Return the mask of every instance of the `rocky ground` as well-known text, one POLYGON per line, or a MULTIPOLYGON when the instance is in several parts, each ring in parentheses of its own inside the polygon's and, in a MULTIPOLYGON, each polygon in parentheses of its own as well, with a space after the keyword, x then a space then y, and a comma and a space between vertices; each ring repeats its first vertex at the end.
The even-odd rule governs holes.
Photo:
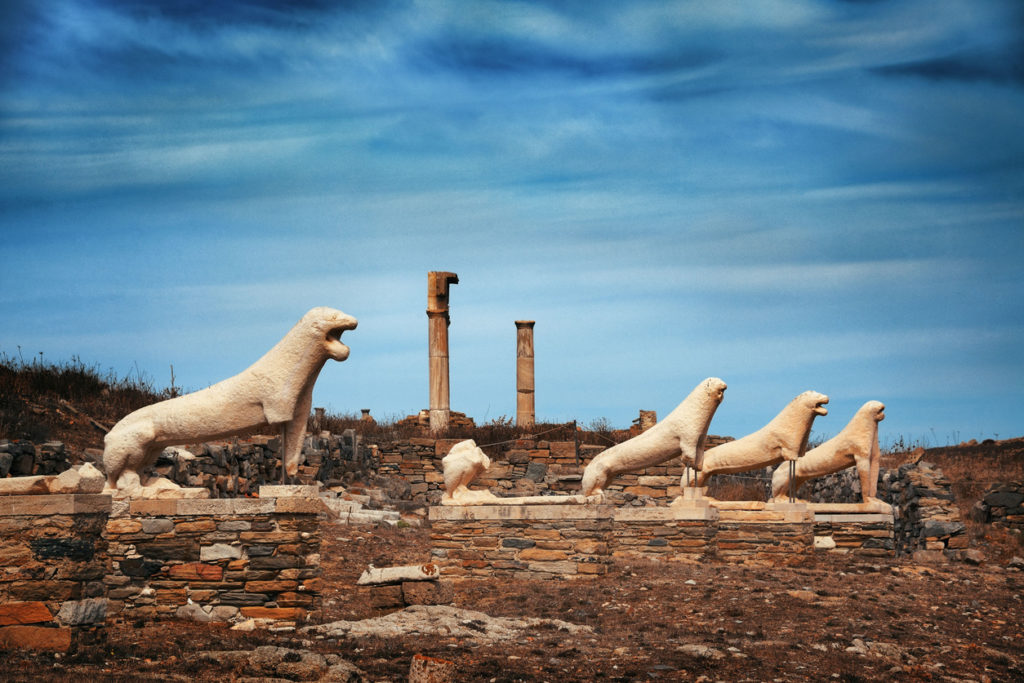
POLYGON ((652 681, 656 680, 759 681, 819 680, 1008 681, 1024 679, 1024 649, 1019 629, 1024 620, 1024 571, 1001 563, 921 565, 902 560, 870 561, 822 555, 792 567, 745 566, 722 563, 624 563, 597 580, 542 583, 519 581, 465 581, 454 585, 452 606, 408 608, 409 612, 370 623, 390 611, 373 608, 369 589, 354 584, 367 563, 383 566, 422 562, 429 557, 429 534, 417 528, 334 526, 325 541, 324 622, 362 622, 358 629, 343 625, 295 632, 231 631, 222 625, 171 623, 110 628, 106 645, 59 658, 51 654, 8 653, 3 676, 10 680, 240 680, 251 676, 292 680, 358 680, 379 681, 405 681, 413 655, 422 654, 455 662, 458 681, 652 681))

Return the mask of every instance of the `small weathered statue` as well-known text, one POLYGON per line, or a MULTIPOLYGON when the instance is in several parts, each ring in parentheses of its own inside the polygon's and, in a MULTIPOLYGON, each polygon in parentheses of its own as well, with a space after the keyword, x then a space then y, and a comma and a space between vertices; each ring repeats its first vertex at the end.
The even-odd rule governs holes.
MULTIPOLYGON (((884 419, 885 405, 878 401, 867 401, 839 434, 811 450, 796 461, 792 492, 796 491, 806 481, 842 470, 855 464, 860 482, 863 503, 885 509, 888 505, 876 497, 880 454, 878 442, 878 423, 884 419)), ((790 467, 788 463, 784 463, 774 471, 772 479, 772 496, 774 500, 787 500, 790 492, 790 467)))
POLYGON ((771 421, 759 430, 741 438, 709 449, 705 454, 703 466, 696 474, 696 487, 702 487, 710 475, 747 471, 777 464, 784 461, 795 460, 805 453, 813 421, 816 416, 829 414, 824 405, 830 400, 827 396, 814 391, 806 391, 795 398, 771 421))
POLYGON ((441 500, 441 505, 477 505, 483 502, 500 502, 498 498, 486 490, 471 491, 467 486, 490 466, 490 458, 471 440, 465 440, 454 445, 442 460, 443 474, 445 490, 441 500))
POLYGON ((711 421, 724 396, 727 385, 720 378, 710 377, 701 382, 671 413, 654 426, 635 437, 599 453, 585 468, 582 480, 582 495, 587 496, 600 496, 613 477, 626 472, 635 471, 679 457, 686 463, 700 468, 704 454, 704 444, 711 421))
MULTIPOLYGON (((285 470, 290 476, 296 473, 307 421, 311 409, 313 387, 320 371, 328 359, 343 361, 349 356, 349 348, 340 341, 343 331, 357 328, 357 319, 332 308, 320 307, 311 310, 269 351, 245 371, 202 390, 141 408, 119 421, 106 436, 103 460, 108 480, 103 491, 130 496, 146 495, 139 474, 152 465, 165 447, 227 437, 263 427, 279 427, 282 431, 282 459, 285 470)), ((177 486, 168 480, 154 480, 145 483, 160 489, 177 486)))

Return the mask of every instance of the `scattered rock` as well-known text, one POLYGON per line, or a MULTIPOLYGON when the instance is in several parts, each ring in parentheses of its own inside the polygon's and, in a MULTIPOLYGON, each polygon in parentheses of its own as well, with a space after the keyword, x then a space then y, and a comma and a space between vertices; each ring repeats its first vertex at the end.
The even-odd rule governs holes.
POLYGON ((180 606, 176 611, 175 617, 179 619, 200 622, 208 622, 212 621, 211 615, 204 611, 200 605, 192 603, 180 606))
POLYGON ((965 551, 963 558, 966 563, 973 565, 979 565, 984 562, 985 556, 982 551, 974 548, 972 548, 965 551))
POLYGON ((302 628, 302 632, 312 632, 332 637, 345 636, 355 637, 374 636, 388 638, 416 634, 487 640, 507 640, 516 638, 522 630, 548 627, 573 634, 590 633, 592 628, 554 619, 492 617, 484 613, 442 605, 413 605, 402 610, 380 617, 358 621, 340 621, 302 628))
POLYGON ((449 683, 455 680, 456 666, 452 661, 416 654, 411 661, 408 679, 409 683, 449 683))
POLYGON ((725 653, 720 650, 701 644, 688 644, 679 646, 678 651, 693 657, 703 659, 710 659, 719 660, 725 658, 725 653))

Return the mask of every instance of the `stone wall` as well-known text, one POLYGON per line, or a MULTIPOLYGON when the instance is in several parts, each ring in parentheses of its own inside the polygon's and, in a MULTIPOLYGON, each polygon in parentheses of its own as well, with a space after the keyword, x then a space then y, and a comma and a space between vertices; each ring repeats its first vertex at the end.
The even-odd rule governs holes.
POLYGON ((894 555, 895 548, 894 535, 894 519, 892 515, 868 513, 862 514, 839 514, 815 513, 814 531, 816 548, 839 554, 852 554, 873 557, 890 557, 894 555))
POLYGON ((18 441, 0 440, 0 478, 11 476, 26 476, 58 474, 70 468, 71 464, 63 442, 48 442, 37 445, 27 441, 18 441))
POLYGON ((720 511, 714 508, 620 507, 605 505, 434 506, 430 511, 434 560, 441 565, 445 576, 460 577, 484 576, 499 578, 517 576, 530 579, 587 578, 606 573, 609 565, 617 560, 699 561, 712 556, 735 562, 793 562, 813 551, 814 515, 808 511, 720 511))
MULTIPOLYGON (((578 493, 584 467, 595 455, 606 450, 606 446, 581 444, 571 441, 553 441, 522 439, 506 444, 501 444, 502 448, 485 448, 493 464, 474 484, 474 488, 486 488, 498 495, 542 495, 546 493, 578 493)), ((459 439, 413 438, 379 445, 379 475, 402 478, 410 484, 408 495, 414 502, 435 505, 439 502, 443 488, 441 459, 459 439)), ((648 496, 657 500, 670 500, 680 495, 680 481, 685 469, 677 458, 666 463, 616 477, 606 489, 611 492, 619 492, 635 496, 648 496)), ((708 436, 708 447, 724 443, 728 438, 708 436)))
POLYGON ((1024 482, 1009 482, 994 485, 988 490, 982 500, 978 501, 972 511, 972 517, 978 521, 1009 529, 1024 534, 1024 482))
POLYGON ((317 515, 324 509, 317 499, 297 498, 263 498, 215 500, 147 500, 131 502, 128 516, 110 519, 105 529, 113 569, 108 577, 111 618, 119 621, 156 620, 175 617, 200 621, 226 621, 241 618, 270 619, 283 622, 300 622, 316 618, 320 609, 320 526, 317 515))
POLYGON ((0 649, 15 648, 64 651, 95 641, 100 637, 107 607, 105 577, 110 573, 110 562, 103 532, 110 509, 110 497, 97 495, 0 496, 0 649))
MULTIPOLYGON (((895 469, 880 469, 877 492, 879 498, 893 506, 895 515, 894 538, 894 550, 901 555, 922 551, 956 559, 969 546, 966 529, 955 501, 950 482, 945 477, 940 469, 928 462, 906 463, 895 469)), ((801 488, 798 495, 814 502, 859 502, 861 498, 860 484, 855 469, 849 468, 840 472, 807 482, 801 488)))
MULTIPOLYGON (((280 483, 280 438, 267 436, 255 436, 249 439, 198 444, 187 448, 168 448, 160 455, 153 469, 153 474, 170 479, 184 487, 208 488, 213 498, 243 497, 257 492, 260 486, 280 483)), ((340 434, 307 435, 303 445, 303 458, 297 477, 302 482, 341 483, 347 472, 355 472, 360 475, 375 474, 378 466, 374 448, 363 445, 358 435, 352 429, 340 434)), ((57 474, 70 468, 75 459, 60 441, 37 445, 24 441, 4 441, 0 442, 0 477, 57 474)), ((102 449, 86 449, 77 459, 90 462, 102 470, 102 449)))

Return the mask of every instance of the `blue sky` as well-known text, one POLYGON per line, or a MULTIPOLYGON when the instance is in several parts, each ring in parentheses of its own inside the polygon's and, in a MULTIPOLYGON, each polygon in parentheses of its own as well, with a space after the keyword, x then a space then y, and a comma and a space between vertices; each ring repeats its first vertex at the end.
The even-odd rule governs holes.
POLYGON ((536 319, 537 415, 550 420, 601 418, 625 428, 642 407, 666 415, 703 377, 720 376, 730 385, 710 431, 739 437, 762 426, 799 392, 811 388, 831 395, 831 414, 815 423, 815 435, 835 435, 863 402, 875 398, 888 404, 882 443, 901 437, 933 444, 1024 434, 1024 275, 1024 6, 1015 1, 735 2, 176 2, 55 0, 45 3, 9 1, 0 5, 0 352, 59 361, 73 356, 123 374, 140 370, 158 383, 197 389, 243 370, 276 342, 309 307, 328 304, 360 318, 349 361, 324 368, 314 400, 332 411, 403 417, 427 406, 426 271, 455 270, 450 334, 452 408, 484 421, 515 414, 515 319, 536 319))

